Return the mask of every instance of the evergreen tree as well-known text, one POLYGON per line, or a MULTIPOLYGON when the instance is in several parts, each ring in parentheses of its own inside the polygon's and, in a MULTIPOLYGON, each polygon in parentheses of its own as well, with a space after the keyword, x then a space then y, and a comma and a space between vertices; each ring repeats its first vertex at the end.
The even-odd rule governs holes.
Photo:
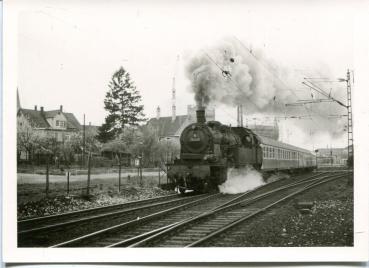
POLYGON ((117 133, 116 129, 114 127, 114 116, 110 115, 109 115, 105 118, 105 122, 99 127, 98 132, 97 138, 101 143, 105 143, 112 140, 116 137, 117 133))
POLYGON ((105 120, 105 122, 99 129, 98 139, 102 142, 106 142, 115 138, 121 134, 126 126, 135 126, 145 120, 143 110, 143 105, 140 104, 141 100, 141 96, 131 80, 129 73, 121 66, 113 75, 109 85, 110 90, 106 94, 104 102, 105 110, 109 113, 105 120))

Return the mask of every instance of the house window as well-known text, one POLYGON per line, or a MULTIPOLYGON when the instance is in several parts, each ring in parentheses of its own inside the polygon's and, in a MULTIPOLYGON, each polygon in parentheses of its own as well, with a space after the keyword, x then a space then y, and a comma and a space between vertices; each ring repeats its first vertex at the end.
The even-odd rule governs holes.
POLYGON ((61 121, 57 120, 56 121, 56 126, 59 126, 59 122, 61 121))

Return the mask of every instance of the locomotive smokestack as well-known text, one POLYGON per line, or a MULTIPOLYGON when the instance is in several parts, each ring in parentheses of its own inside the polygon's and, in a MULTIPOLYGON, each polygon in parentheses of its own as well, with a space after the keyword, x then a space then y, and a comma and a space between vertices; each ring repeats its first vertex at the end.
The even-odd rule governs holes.
POLYGON ((197 119, 197 123, 205 123, 206 121, 205 112, 205 108, 203 107, 199 107, 197 111, 196 112, 197 119))

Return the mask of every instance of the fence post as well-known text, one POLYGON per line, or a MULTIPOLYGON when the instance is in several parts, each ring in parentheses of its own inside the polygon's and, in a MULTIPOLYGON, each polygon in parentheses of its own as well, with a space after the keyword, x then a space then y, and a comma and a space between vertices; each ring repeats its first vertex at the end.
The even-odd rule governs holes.
POLYGON ((47 155, 46 168, 46 190, 45 188, 46 197, 48 197, 49 193, 49 155, 47 155))
POLYGON ((160 188, 161 184, 161 171, 159 166, 158 173, 159 181, 158 185, 160 188))
POLYGON ((118 187, 118 191, 120 194, 121 188, 121 159, 119 156, 119 174, 118 187))
POLYGON ((67 174, 67 195, 69 195, 70 180, 70 173, 68 169, 67 174))
POLYGON ((140 185, 142 188, 142 158, 141 156, 139 164, 139 169, 140 181, 140 185))
POLYGON ((88 167, 87 182, 87 196, 91 195, 90 194, 90 183, 91 167, 91 153, 89 153, 88 158, 88 167))

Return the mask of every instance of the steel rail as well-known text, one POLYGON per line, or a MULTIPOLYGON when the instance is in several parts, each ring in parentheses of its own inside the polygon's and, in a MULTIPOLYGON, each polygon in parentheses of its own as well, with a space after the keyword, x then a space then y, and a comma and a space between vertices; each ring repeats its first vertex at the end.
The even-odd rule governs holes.
POLYGON ((116 230, 120 228, 125 228, 131 226, 135 224, 144 222, 166 214, 194 204, 201 202, 210 198, 212 198, 219 195, 219 193, 215 194, 209 195, 203 198, 196 200, 174 207, 157 212, 137 219, 116 225, 82 236, 51 246, 49 247, 52 248, 70 246, 76 243, 81 242, 84 240, 96 237, 97 236, 103 234, 107 232, 116 230))
MULTIPOLYGON (((251 194, 256 190, 260 188, 266 187, 281 181, 282 180, 284 179, 282 179, 266 184, 262 185, 254 189, 252 190, 254 191, 249 191, 245 193, 244 193, 238 197, 236 197, 233 199, 229 201, 228 201, 221 205, 221 206, 225 206, 229 204, 230 203, 237 201, 240 198, 244 198, 244 196, 251 194)), ((319 175, 317 174, 314 175, 309 177, 310 178, 317 176, 319 175)), ((155 232, 151 232, 151 231, 147 233, 153 234, 155 232)), ((162 228, 158 228, 161 230, 162 230, 162 228)), ((127 223, 129 223, 128 221, 127 223)))
MULTIPOLYGON (((204 212, 198 215, 185 219, 181 221, 176 224, 171 224, 154 231, 149 232, 126 240, 120 241, 106 247, 128 246, 133 247, 138 246, 150 240, 152 240, 160 236, 176 229, 184 225, 189 223, 214 214, 223 210, 235 207, 246 202, 252 203, 260 199, 264 198, 273 194, 280 191, 290 188, 295 187, 301 184, 310 183, 313 181, 321 180, 323 178, 314 178, 319 175, 315 175, 298 182, 293 182, 289 184, 272 190, 267 192, 248 199, 239 201, 238 203, 233 203, 242 197, 244 198, 251 194, 255 193, 253 191, 247 192, 241 196, 235 198, 209 211, 204 212), (133 244, 132 242, 137 242, 133 244)), ((324 178, 328 175, 324 175, 323 174, 324 178)))
POLYGON ((40 227, 23 230, 18 232, 18 235, 24 235, 32 233, 45 231, 49 230, 68 226, 87 222, 99 219, 101 219, 113 216, 118 216, 146 209, 163 206, 163 205, 167 205, 197 198, 197 196, 189 196, 189 197, 178 199, 171 200, 163 202, 145 205, 137 207, 105 213, 103 214, 87 216, 85 217, 64 222, 48 225, 40 227))
MULTIPOLYGON (((127 246, 137 241, 137 242, 150 236, 169 228, 173 227, 177 224, 180 224, 185 222, 193 218, 193 217, 191 217, 178 222, 174 223, 168 225, 139 235, 125 240, 123 240, 107 246, 105 247, 127 246)), ((225 207, 237 201, 238 200, 243 199, 249 195, 256 193, 254 192, 256 191, 276 183, 281 181, 285 179, 280 179, 267 184, 264 184, 244 193, 243 194, 228 201, 209 211, 206 211, 200 214, 201 215, 193 216, 198 217, 204 214, 207 214, 212 211, 220 208, 225 207)), ((307 181, 305 180, 310 180, 318 176, 320 176, 323 174, 317 174, 310 176, 297 182, 293 182, 293 184, 300 182, 307 181)))
POLYGON ((230 223, 214 232, 209 234, 206 236, 186 246, 187 247, 192 247, 197 246, 202 243, 216 236, 245 221, 263 212, 264 212, 272 207, 289 199, 301 193, 325 183, 342 178, 347 177, 347 173, 343 175, 333 175, 332 174, 333 178, 325 178, 320 181, 312 183, 276 201, 256 211, 249 215, 247 215, 231 223, 230 223))
MULTIPOLYGON (((184 207, 188 206, 188 204, 184 204, 177 207, 152 214, 146 216, 135 220, 130 221, 120 224, 109 227, 86 235, 67 241, 52 246, 50 247, 55 247, 70 246, 74 244, 82 242, 86 239, 89 239, 107 232, 116 230, 120 228, 124 228, 129 227, 135 224, 153 219, 162 215, 166 213, 169 213, 178 209, 184 207)), ((141 239, 147 236, 152 235, 165 229, 163 228, 158 228, 147 233, 141 234, 141 239)), ((241 197, 237 197, 233 199, 222 204, 221 207, 225 206, 239 199, 241 197)), ((254 190, 262 188, 266 186, 269 186, 274 183, 280 182, 282 180, 278 180, 271 183, 263 185, 254 190)), ((250 191, 240 195, 243 197, 254 193, 254 191, 250 191)), ((321 176, 321 174, 316 174, 306 179, 310 179, 314 177, 321 176)), ((170 226, 173 226, 183 221, 179 221, 171 224, 170 226)), ((196 199, 193 203, 197 203, 196 199)), ((164 226, 167 228, 169 226, 164 226)), ((205 212, 206 213, 209 211, 205 212)))
POLYGON ((95 208, 84 209, 73 211, 67 212, 51 215, 43 216, 39 217, 25 218, 18 220, 17 223, 18 225, 23 224, 31 223, 31 224, 45 221, 50 220, 59 219, 63 217, 66 217, 73 216, 85 213, 96 212, 101 210, 112 209, 118 208, 123 206, 124 207, 143 203, 152 202, 158 201, 162 199, 165 199, 178 196, 178 194, 173 194, 171 195, 163 196, 146 199, 127 202, 125 203, 116 204, 104 206, 95 207, 95 208))

